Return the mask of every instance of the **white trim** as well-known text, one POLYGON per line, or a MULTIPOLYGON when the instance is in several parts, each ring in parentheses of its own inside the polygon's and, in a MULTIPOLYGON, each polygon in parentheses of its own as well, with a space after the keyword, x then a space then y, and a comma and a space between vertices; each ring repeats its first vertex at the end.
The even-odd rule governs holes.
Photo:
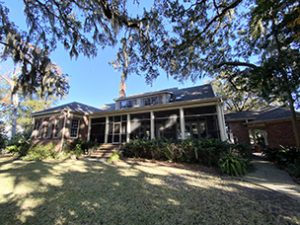
POLYGON ((79 135, 79 131, 80 127, 81 118, 75 117, 73 117, 72 116, 70 125, 69 130, 69 138, 72 139, 77 139, 79 135), (77 120, 78 121, 78 125, 76 135, 75 137, 72 137, 72 124, 73 120, 77 120))
POLYGON ((220 137, 221 141, 226 141, 227 139, 225 123, 224 115, 223 111, 223 107, 222 103, 221 103, 216 106, 217 112, 218 125, 219 127, 220 137))
POLYGON ((67 111, 63 111, 64 117, 64 121, 62 130, 62 134, 60 135, 62 135, 61 144, 61 152, 63 149, 65 135, 65 130, 67 117, 68 115, 67 116, 68 112, 67 111))
POLYGON ((122 131, 121 133, 122 127, 122 123, 121 121, 119 122, 113 122, 113 127, 112 125, 113 130, 112 135, 112 144, 120 144, 122 141, 122 131), (118 135, 116 135, 115 130, 115 125, 119 125, 119 133, 116 134, 118 135), (118 137, 119 135, 119 141, 117 142, 114 141, 115 136, 117 136, 118 137))
POLYGON ((128 143, 130 141, 131 127, 131 123, 130 114, 127 114, 127 127, 126 142, 128 143))
POLYGON ((182 107, 179 109, 180 113, 180 124, 181 138, 183 141, 186 137, 185 136, 185 119, 184 114, 184 110, 182 107))
POLYGON ((107 115, 105 118, 105 134, 104 143, 108 143, 108 139, 109 127, 109 119, 107 115))
POLYGON ((88 117, 88 132, 87 141, 90 141, 91 127, 91 119, 92 118, 88 117))
POLYGON ((149 113, 151 111, 156 112, 169 110, 183 108, 206 107, 204 106, 215 106, 220 103, 220 98, 210 98, 212 99, 198 100, 193 100, 185 102, 175 102, 163 104, 148 106, 140 107, 136 107, 125 109, 113 111, 94 113, 91 117, 91 118, 95 118, 104 117, 108 115, 111 116, 118 115, 122 115, 130 113, 131 114, 149 113))
POLYGON ((155 139, 155 119, 154 112, 152 111, 150 111, 150 129, 151 139, 155 139))

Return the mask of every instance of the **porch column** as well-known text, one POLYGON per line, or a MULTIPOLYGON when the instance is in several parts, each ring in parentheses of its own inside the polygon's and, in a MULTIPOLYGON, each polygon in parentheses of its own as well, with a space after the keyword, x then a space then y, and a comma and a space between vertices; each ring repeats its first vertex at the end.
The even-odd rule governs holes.
POLYGON ((131 127, 130 114, 127 114, 127 129, 126 142, 128 143, 130 140, 131 127))
POLYGON ((109 127, 109 120, 108 116, 106 116, 105 129, 105 138, 104 143, 108 143, 108 139, 109 127))
POLYGON ((87 141, 90 141, 91 127, 91 119, 89 116, 88 121, 88 132, 87 141))
POLYGON ((186 137, 185 136, 185 122, 184 113, 184 109, 182 108, 178 109, 180 110, 180 126, 181 138, 183 141, 186 137))
POLYGON ((219 128, 221 141, 226 141, 227 139, 226 130, 224 114, 223 109, 223 105, 224 104, 220 103, 216 106, 217 112, 218 124, 219 128))
POLYGON ((154 139, 155 137, 155 117, 153 111, 151 111, 150 114, 150 119, 151 133, 151 139, 154 139))

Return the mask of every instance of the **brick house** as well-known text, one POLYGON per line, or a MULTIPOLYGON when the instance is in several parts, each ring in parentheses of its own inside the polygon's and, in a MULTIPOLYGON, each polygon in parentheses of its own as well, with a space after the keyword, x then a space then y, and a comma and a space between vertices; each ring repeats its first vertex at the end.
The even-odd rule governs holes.
MULTIPOLYGON (((232 113, 226 114, 225 118, 228 132, 229 139, 233 142, 237 143, 252 144, 258 144, 257 142, 263 142, 259 143, 265 145, 271 148, 276 148, 280 146, 295 146, 296 144, 295 138, 292 126, 291 113, 289 109, 285 107, 277 107, 265 111, 257 112, 252 111, 232 113)), ((300 130, 300 113, 297 113, 298 119, 298 125, 300 130)))
POLYGON ((34 142, 40 142, 44 143, 51 142, 55 143, 58 147, 63 145, 64 143, 79 139, 96 142, 100 144, 108 143, 115 144, 120 144, 136 138, 152 139, 157 138, 166 138, 176 140, 180 140, 188 138, 217 138, 226 141, 225 121, 223 112, 222 101, 220 97, 216 97, 210 84, 182 89, 174 88, 153 92, 117 98, 112 104, 108 104, 100 109, 75 102, 38 112, 33 113, 34 123, 34 129, 32 133, 32 138, 34 142))

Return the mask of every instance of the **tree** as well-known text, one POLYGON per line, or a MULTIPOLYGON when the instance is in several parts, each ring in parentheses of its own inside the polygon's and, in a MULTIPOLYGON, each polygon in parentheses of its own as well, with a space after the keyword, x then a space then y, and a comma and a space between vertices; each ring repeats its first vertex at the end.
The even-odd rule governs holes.
POLYGON ((4 147, 5 147, 7 139, 7 136, 6 135, 4 123, 1 121, 0 122, 0 153, 1 151, 4 147))
MULTIPOLYGON (((24 96, 22 91, 15 91, 16 86, 18 85, 17 82, 21 72, 20 67, 16 67, 13 72, 7 72, 0 75, 0 80, 2 79, 4 81, 0 87, 0 95, 2 114, 1 118, 5 118, 6 124, 11 126, 11 137, 15 136, 17 132, 17 124, 21 127, 23 131, 30 132, 32 125, 31 112, 45 109, 52 105, 56 98, 49 92, 45 95, 40 95, 41 90, 37 93, 34 93, 30 95, 26 95, 24 96)), ((60 69, 55 65, 52 65, 59 74, 60 69)))
MULTIPOLYGON (((299 8, 299 1, 293 0, 199 0, 192 1, 166 0, 155 0, 152 7, 136 14, 128 12, 128 0, 73 0, 69 1, 49 0, 24 0, 24 10, 28 25, 28 31, 19 31, 13 22, 9 20, 7 8, 4 3, 0 3, 0 14, 2 18, 0 25, 1 30, 0 43, 6 47, 3 56, 10 56, 17 62, 22 62, 23 74, 20 79, 20 84, 30 91, 30 87, 45 86, 44 79, 44 61, 48 62, 49 51, 56 47, 57 42, 61 42, 72 57, 82 54, 92 58, 96 53, 97 47, 102 47, 119 43, 119 51, 115 64, 122 69, 122 77, 126 78, 129 73, 143 74, 149 83, 158 76, 161 68, 170 76, 182 81, 189 79, 195 80, 204 76, 218 76, 222 71, 226 80, 234 80, 241 89, 248 92, 256 92, 259 96, 269 98, 269 96, 280 99, 284 103, 288 103, 293 113, 293 124, 296 140, 300 136, 297 130, 294 105, 299 102, 299 25, 300 17, 299 8), (37 47, 30 48, 32 42, 37 47)), ((62 90, 65 90, 62 82, 58 82, 62 90)), ((297 140, 297 146, 300 147, 300 140, 297 140)))
POLYGON ((211 82, 212 85, 216 94, 222 97, 224 101, 224 104, 225 112, 231 112, 252 111, 258 111, 268 106, 268 102, 263 99, 264 98, 259 97, 251 92, 242 91, 237 87, 231 83, 226 80, 224 80, 216 79, 211 82))

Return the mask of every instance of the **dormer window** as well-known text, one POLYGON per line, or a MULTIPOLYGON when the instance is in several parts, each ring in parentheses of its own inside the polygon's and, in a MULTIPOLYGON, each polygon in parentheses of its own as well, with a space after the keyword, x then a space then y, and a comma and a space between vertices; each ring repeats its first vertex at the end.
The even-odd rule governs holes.
POLYGON ((153 105, 162 104, 162 96, 154 96, 150 97, 147 97, 143 98, 143 105, 146 106, 153 105))
POLYGON ((132 99, 130 100, 124 100, 120 101, 120 109, 132 108, 133 107, 137 105, 137 101, 136 99, 132 99))

